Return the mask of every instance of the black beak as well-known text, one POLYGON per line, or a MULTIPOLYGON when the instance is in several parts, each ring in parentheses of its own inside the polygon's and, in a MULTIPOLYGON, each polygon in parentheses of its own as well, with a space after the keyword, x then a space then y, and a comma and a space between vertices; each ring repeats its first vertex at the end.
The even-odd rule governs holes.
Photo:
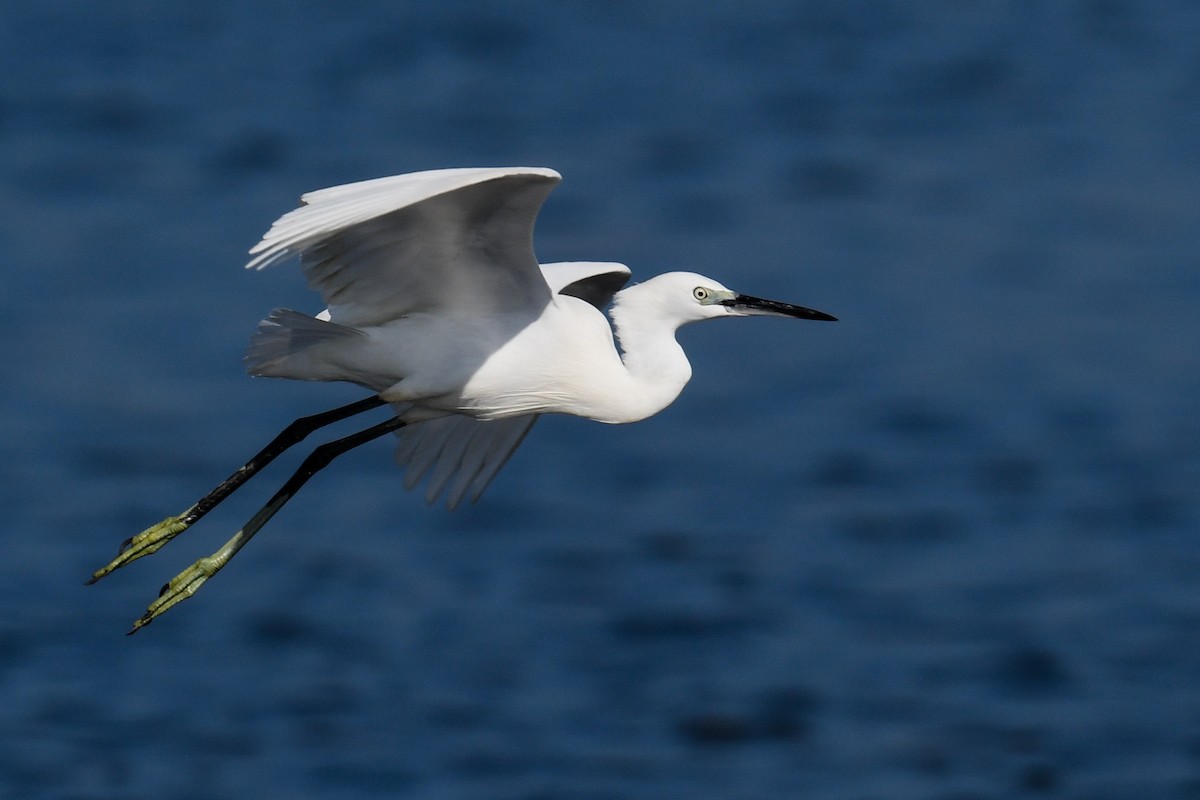
POLYGON ((721 304, 747 315, 785 316, 795 318, 822 321, 837 321, 836 317, 823 312, 804 307, 776 301, 763 299, 746 295, 739 294, 731 299, 721 301, 721 304))

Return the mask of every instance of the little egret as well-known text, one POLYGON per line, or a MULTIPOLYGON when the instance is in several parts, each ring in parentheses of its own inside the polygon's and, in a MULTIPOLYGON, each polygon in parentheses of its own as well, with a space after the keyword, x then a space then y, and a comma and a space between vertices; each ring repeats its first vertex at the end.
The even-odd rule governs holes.
POLYGON ((278 308, 260 323, 248 346, 244 362, 250 375, 354 383, 373 392, 355 403, 294 421, 259 453, 193 506, 127 540, 113 561, 93 574, 90 583, 159 548, 200 519, 274 458, 321 427, 379 406, 390 405, 393 418, 315 449, 282 487, 223 547, 173 578, 134 625, 131 634, 192 594, 221 568, 317 472, 342 453, 389 433, 398 435, 397 458, 409 489, 429 475, 426 500, 432 503, 444 490, 451 509, 466 497, 476 501, 542 413, 570 414, 606 423, 629 423, 654 415, 675 400, 691 376, 691 367, 674 334, 682 325, 706 319, 758 315, 834 321, 830 315, 807 308, 736 293, 715 280, 689 272, 666 273, 623 289, 631 274, 623 264, 586 262, 538 264, 531 244, 536 213, 561 176, 546 168, 470 168, 426 171, 327 188, 304 195, 300 207, 280 217, 252 250, 248 268, 261 269, 298 255, 309 286, 320 293, 328 309, 315 316, 278 308), (611 303, 611 325, 602 310, 611 303))

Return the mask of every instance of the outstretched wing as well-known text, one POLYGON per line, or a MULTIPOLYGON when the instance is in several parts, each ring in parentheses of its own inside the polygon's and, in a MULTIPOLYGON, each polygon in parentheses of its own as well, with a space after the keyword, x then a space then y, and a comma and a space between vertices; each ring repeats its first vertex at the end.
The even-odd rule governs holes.
POLYGON ((534 256, 532 236, 535 218, 547 194, 561 180, 557 171, 541 168, 470 168, 426 171, 344 185, 308 193, 302 197, 303 205, 278 219, 251 252, 248 268, 261 269, 298 254, 310 286, 321 293, 333 322, 354 327, 375 325, 415 312, 482 314, 522 314, 536 317, 552 297, 534 256))
MULTIPOLYGON (((425 494, 426 501, 431 504, 447 489, 447 506, 453 510, 465 498, 475 503, 521 443, 540 415, 528 415, 492 420, 481 420, 459 415, 450 415, 408 425, 396 431, 398 441, 395 458, 405 471, 405 489, 411 489, 428 475, 429 479, 425 494)), ((601 309, 611 301, 612 297, 629 279, 631 270, 623 264, 607 262, 559 262, 540 266, 547 284, 555 293, 579 297, 601 309)))

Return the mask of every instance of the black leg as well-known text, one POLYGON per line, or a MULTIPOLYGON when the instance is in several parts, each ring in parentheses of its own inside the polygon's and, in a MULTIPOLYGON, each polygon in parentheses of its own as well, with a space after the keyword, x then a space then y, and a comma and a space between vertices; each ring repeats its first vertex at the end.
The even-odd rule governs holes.
POLYGON ((135 623, 129 633, 132 634, 175 605, 193 595, 203 583, 217 572, 297 493, 310 478, 340 455, 406 425, 397 417, 348 436, 317 447, 271 499, 221 548, 211 556, 200 559, 164 586, 159 597, 135 623))
POLYGON ((276 436, 269 444, 215 488, 181 514, 164 520, 123 542, 116 558, 102 569, 96 571, 87 583, 91 584, 115 570, 137 559, 153 553, 196 522, 286 450, 305 439, 311 433, 328 425, 386 404, 384 400, 376 395, 327 411, 295 420, 276 436))
POLYGON ((331 424, 386 404, 382 398, 375 395, 359 401, 321 413, 297 419, 290 424, 268 445, 181 516, 186 525, 191 525, 210 511, 259 471, 288 449, 302 441, 312 432, 331 424))

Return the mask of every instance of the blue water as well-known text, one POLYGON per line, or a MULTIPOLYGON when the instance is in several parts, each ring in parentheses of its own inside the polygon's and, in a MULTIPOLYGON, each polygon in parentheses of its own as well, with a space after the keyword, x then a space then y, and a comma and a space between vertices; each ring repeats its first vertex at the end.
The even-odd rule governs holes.
POLYGON ((359 0, 340 3, 13 2, 0 7, 0 262, 4 263, 0 402, 0 798, 45 798, 1179 798, 1200 797, 1200 50, 1200 8, 1183 0, 1050 3, 402 3, 359 0), (450 514, 403 492, 386 442, 350 454, 318 478, 194 599, 131 639, 122 635, 163 581, 228 538, 297 463, 286 458, 164 551, 86 589, 80 584, 130 534, 187 506, 293 418, 359 397, 352 387, 250 380, 240 372, 241 347, 270 307, 320 308, 294 267, 245 274, 245 250, 305 189, 418 169, 491 164, 551 165, 565 174, 538 223, 540 258, 622 260, 640 277, 675 268, 708 273, 740 291, 810 305, 840 316, 835 326, 750 319, 684 330, 696 377, 675 406, 650 421, 620 429, 567 419, 543 420, 479 505, 450 514))

